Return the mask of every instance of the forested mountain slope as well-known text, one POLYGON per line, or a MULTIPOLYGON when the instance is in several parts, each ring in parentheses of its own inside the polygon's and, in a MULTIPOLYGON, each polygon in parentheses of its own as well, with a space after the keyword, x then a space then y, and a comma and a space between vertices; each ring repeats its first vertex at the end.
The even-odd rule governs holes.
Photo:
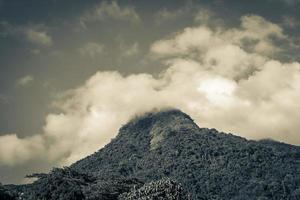
POLYGON ((278 199, 300 200, 300 147, 285 144, 269 140, 251 141, 229 134, 221 133, 214 129, 199 128, 187 114, 175 109, 145 114, 132 120, 121 128, 117 137, 97 152, 75 163, 68 168, 62 169, 55 169, 49 174, 39 175, 39 180, 30 185, 5 187, 21 199, 70 199, 123 199, 164 199, 168 200, 177 199, 193 199, 197 200, 206 199, 233 199, 237 200, 248 199, 278 199))
POLYGON ((94 154, 74 164, 71 168, 84 172, 90 172, 100 175, 111 175, 123 177, 135 177, 147 182, 160 179, 165 177, 169 177, 177 181, 196 199, 300 199, 300 147, 284 144, 268 140, 258 141, 251 141, 229 134, 221 133, 214 129, 199 128, 188 115, 178 110, 168 110, 155 113, 149 113, 141 117, 134 119, 120 129, 118 136, 108 145, 94 154))

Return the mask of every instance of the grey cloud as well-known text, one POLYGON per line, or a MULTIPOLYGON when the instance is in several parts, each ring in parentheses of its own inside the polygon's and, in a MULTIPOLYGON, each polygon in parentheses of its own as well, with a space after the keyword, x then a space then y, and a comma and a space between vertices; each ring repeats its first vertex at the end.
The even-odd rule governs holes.
POLYGON ((128 45, 123 43, 124 42, 121 42, 120 47, 121 55, 126 57, 130 57, 138 54, 140 50, 139 48, 139 44, 138 42, 134 42, 134 43, 128 45))
POLYGON ((53 43, 51 36, 46 32, 44 31, 38 31, 33 29, 30 29, 26 30, 26 38, 28 42, 39 45, 49 47, 47 46, 51 46, 53 43))
POLYGON ((165 23, 178 20, 182 20, 184 17, 193 18, 194 22, 207 24, 208 22, 211 23, 221 23, 221 20, 216 18, 215 13, 211 11, 208 7, 198 2, 196 3, 192 1, 187 1, 184 6, 175 9, 171 9, 163 8, 157 11, 154 15, 154 21, 156 25, 161 25, 165 23))
POLYGON ((79 50, 80 54, 84 56, 88 56, 92 58, 94 58, 104 53, 104 45, 94 42, 90 42, 86 44, 83 47, 79 48, 79 50))
POLYGON ((103 2, 86 11, 80 18, 80 24, 84 27, 86 27, 86 24, 92 22, 103 21, 107 19, 113 19, 123 21, 127 21, 136 24, 140 22, 141 22, 140 16, 136 12, 134 7, 130 6, 126 6, 122 7, 116 2, 118 1, 103 1, 103 2))
POLYGON ((215 13, 211 11, 212 10, 205 8, 200 9, 197 13, 196 13, 194 17, 194 21, 204 23, 202 24, 207 24, 209 22, 213 19, 215 18, 215 13))
POLYGON ((300 3, 300 1, 298 0, 268 0, 270 3, 275 2, 282 2, 284 5, 289 6, 293 6, 299 3, 300 3))
POLYGON ((298 0, 280 0, 282 1, 287 4, 287 5, 292 6, 296 4, 300 3, 300 1, 298 0))
POLYGON ((299 23, 297 19, 293 17, 288 15, 284 15, 283 17, 282 15, 282 25, 289 28, 295 28, 299 26, 299 23))
POLYGON ((21 77, 21 78, 17 80, 16 84, 18 85, 16 86, 20 86, 23 87, 28 86, 33 83, 34 79, 35 78, 31 75, 27 75, 23 77, 21 77))
POLYGON ((12 98, 9 96, 4 94, 0 94, 0 103, 3 104, 9 104, 12 98))
POLYGON ((181 8, 173 10, 169 10, 165 8, 158 11, 154 16, 154 20, 157 25, 160 25, 164 23, 165 22, 177 19, 180 17, 181 17, 187 13, 187 12, 191 9, 187 6, 181 8))
POLYGON ((3 37, 12 36, 18 38, 20 37, 25 41, 39 47, 48 47, 52 46, 53 42, 53 40, 51 36, 48 32, 49 28, 43 25, 36 25, 38 24, 32 25, 33 24, 25 25, 13 25, 5 21, 1 21, 3 22, 0 22, 0 35, 5 36, 3 37))

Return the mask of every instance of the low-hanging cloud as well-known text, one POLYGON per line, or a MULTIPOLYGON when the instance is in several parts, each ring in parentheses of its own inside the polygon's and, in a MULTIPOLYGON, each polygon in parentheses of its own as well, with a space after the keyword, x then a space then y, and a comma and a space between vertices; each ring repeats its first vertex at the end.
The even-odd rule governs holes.
POLYGON ((151 48, 152 54, 158 57, 168 68, 157 77, 149 74, 136 74, 125 76, 113 71, 99 72, 89 78, 83 86, 66 92, 60 100, 53 104, 61 110, 59 114, 52 113, 46 116, 45 124, 43 133, 25 138, 19 138, 15 135, 0 136, 0 165, 16 165, 36 159, 46 159, 53 163, 64 165, 69 164, 93 152, 107 144, 116 134, 121 125, 126 123, 133 116, 156 108, 175 107, 180 109, 192 116, 200 127, 213 127, 226 132, 231 132, 252 139, 270 138, 294 144, 300 144, 300 125, 297 121, 300 117, 300 63, 284 63, 273 58, 268 51, 273 51, 274 44, 272 38, 288 40, 280 27, 258 16, 244 16, 240 27, 228 29, 213 29, 205 25, 187 28, 182 31, 154 43, 151 48), (245 40, 252 42, 250 46, 245 45, 245 40), (257 30, 263 27, 263 31, 257 30))

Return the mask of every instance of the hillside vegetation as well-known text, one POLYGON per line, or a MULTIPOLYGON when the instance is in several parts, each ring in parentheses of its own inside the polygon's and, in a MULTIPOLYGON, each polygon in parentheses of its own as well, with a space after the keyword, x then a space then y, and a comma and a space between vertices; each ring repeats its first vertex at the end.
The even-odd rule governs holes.
POLYGON ((251 141, 229 134, 221 133, 214 129, 199 128, 188 115, 178 110, 167 110, 159 112, 146 114, 132 120, 121 128, 117 137, 97 152, 64 169, 55 169, 49 174, 40 176, 38 181, 30 185, 12 187, 8 188, 17 195, 29 196, 33 199, 111 199, 173 199, 194 199, 198 200, 205 199, 232 199, 236 200, 249 199, 269 199, 276 200, 283 199, 300 200, 300 147, 285 144, 269 140, 251 141))

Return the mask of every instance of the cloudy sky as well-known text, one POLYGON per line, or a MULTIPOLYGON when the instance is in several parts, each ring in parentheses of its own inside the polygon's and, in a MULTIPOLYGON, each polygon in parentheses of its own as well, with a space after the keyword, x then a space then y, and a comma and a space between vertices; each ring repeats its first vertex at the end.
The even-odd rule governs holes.
POLYGON ((251 139, 268 138, 300 146, 300 12, 300 2, 296 0, 223 0, 184 1, 180 0, 151 1, 131 0, 114 1, 86 0, 0 0, 0 183, 25 183, 24 175, 36 172, 48 171, 51 167, 68 165, 102 147, 115 137, 120 126, 134 116, 155 108, 176 107, 191 115, 200 127, 212 127, 251 139))

